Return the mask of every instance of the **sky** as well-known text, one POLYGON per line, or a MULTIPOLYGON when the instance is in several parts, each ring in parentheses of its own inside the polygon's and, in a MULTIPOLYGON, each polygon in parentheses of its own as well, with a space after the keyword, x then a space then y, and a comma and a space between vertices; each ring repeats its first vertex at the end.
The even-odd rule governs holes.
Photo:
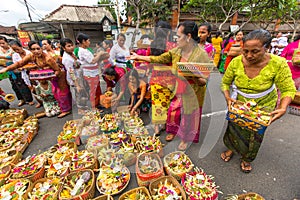
MULTIPOLYGON (((1 0, 0 13, 0 25, 5 26, 14 26, 18 27, 18 24, 27 22, 31 22, 30 21, 27 10, 25 5, 24 0, 1 0)), ((45 15, 50 13, 56 9, 62 4, 73 5, 84 5, 88 6, 97 5, 98 0, 27 0, 30 11, 31 16, 33 21, 38 21, 42 19, 45 15)))

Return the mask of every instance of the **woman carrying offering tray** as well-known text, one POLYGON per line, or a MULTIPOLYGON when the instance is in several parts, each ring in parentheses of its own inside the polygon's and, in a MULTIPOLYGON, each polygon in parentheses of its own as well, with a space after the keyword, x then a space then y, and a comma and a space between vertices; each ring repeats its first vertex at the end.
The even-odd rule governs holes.
MULTIPOLYGON (((29 68, 30 72, 30 79, 34 80, 51 79, 51 84, 52 88, 56 88, 57 86, 57 80, 52 80, 57 76, 58 80, 66 78, 62 75, 60 67, 57 64, 54 58, 48 54, 43 52, 43 51, 40 45, 35 41, 31 41, 28 43, 29 49, 32 53, 33 54, 29 54, 24 57, 19 61, 7 67, 0 70, 0 73, 2 73, 16 69, 22 69, 23 65, 27 68, 25 65, 29 63, 34 63, 37 65, 32 65, 32 69, 31 67, 29 68)), ((68 110, 70 111, 61 110, 61 114, 57 117, 63 117, 70 113, 72 111, 68 110)), ((60 96, 56 98, 61 98, 61 96, 60 96)), ((59 101, 58 99, 55 100, 59 101)), ((71 109, 71 105, 70 108, 68 109, 71 109)))
MULTIPOLYGON (((267 49, 271 42, 271 36, 269 32, 265 30, 259 29, 249 33, 244 39, 243 53, 231 61, 223 77, 221 87, 222 89, 229 108, 231 107, 232 103, 238 100, 242 102, 248 102, 262 108, 268 108, 275 111, 270 113, 270 123, 278 119, 285 114, 287 107, 295 95, 296 90, 292 79, 291 72, 284 58, 271 54, 267 53, 267 49), (278 96, 276 89, 277 87, 281 93, 280 105, 275 109, 278 96), (233 91, 230 97, 230 85, 232 84, 233 91)), ((241 154, 241 163, 240 167, 243 172, 250 172, 252 168, 250 163, 255 159, 264 137, 264 133, 259 133, 255 131, 243 128, 229 120, 228 126, 223 139, 224 143, 228 150, 221 154, 221 158, 226 162, 230 160, 234 152, 241 154)))
MULTIPOLYGON (((167 123, 172 124, 178 128, 173 130, 173 132, 168 132, 168 124, 167 129, 168 134, 166 140, 170 141, 173 140, 176 135, 181 139, 178 149, 184 151, 187 147, 189 142, 193 142, 198 143, 199 141, 200 126, 202 107, 204 100, 207 80, 205 78, 187 77, 183 77, 179 76, 176 80, 176 84, 174 87, 174 93, 176 96, 172 99, 168 114, 168 119, 167 123)), ((198 28, 196 23, 192 21, 186 21, 179 24, 177 32, 177 43, 178 47, 174 48, 167 52, 159 56, 141 56, 134 54, 129 59, 138 60, 154 63, 172 63, 171 69, 174 74, 177 74, 177 62, 188 62, 209 63, 210 60, 206 52, 197 45, 198 37, 198 28)))

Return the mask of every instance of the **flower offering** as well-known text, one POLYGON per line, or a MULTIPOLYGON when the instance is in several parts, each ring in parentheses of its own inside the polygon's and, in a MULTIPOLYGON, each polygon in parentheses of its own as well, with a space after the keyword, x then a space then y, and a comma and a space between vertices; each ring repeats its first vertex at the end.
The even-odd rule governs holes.
POLYGON ((267 112, 262 109, 262 107, 258 106, 256 102, 253 100, 251 100, 244 103, 239 102, 232 104, 230 109, 241 115, 242 117, 244 116, 249 117, 253 119, 257 120, 266 124, 268 124, 271 118, 271 115, 267 112))
POLYGON ((45 155, 41 154, 37 155, 28 156, 27 158, 16 164, 12 170, 12 175, 11 177, 15 179, 20 178, 25 178, 34 174, 38 172, 44 165, 46 161, 46 159, 45 155))
POLYGON ((31 191, 28 195, 30 200, 53 200, 57 199, 57 195, 59 188, 60 183, 60 179, 58 178, 54 178, 52 179, 41 179, 44 181, 38 181, 33 187, 31 191))
POLYGON ((126 167, 120 162, 114 162, 114 163, 110 165, 106 165, 104 164, 100 167, 100 171, 97 180, 97 187, 100 193, 105 194, 109 194, 113 195, 118 193, 120 192, 127 186, 130 179, 130 173, 127 167, 126 167))
POLYGON ((88 150, 84 150, 82 151, 78 151, 72 155, 72 157, 71 170, 84 169, 93 166, 95 163, 96 162, 95 157, 93 153, 86 151, 88 150))
POLYGON ((165 179, 165 181, 159 183, 157 188, 155 190, 154 188, 155 194, 151 197, 155 200, 163 200, 161 199, 168 200, 178 200, 183 199, 181 195, 180 189, 176 187, 176 186, 172 184, 173 183, 167 180, 169 179, 165 179))
POLYGON ((61 192, 60 191, 59 198, 60 199, 71 199, 77 196, 84 195, 82 194, 87 193, 94 184, 94 175, 92 170, 81 170, 83 171, 75 172, 74 172, 65 177, 61 192))
POLYGON ((127 134, 122 130, 119 130, 119 131, 109 134, 110 143, 114 145, 117 145, 123 143, 121 142, 126 142, 129 138, 127 134))
POLYGON ((28 179, 18 179, 14 180, 10 180, 0 187, 0 199, 5 200, 9 200, 11 199, 16 200, 25 200, 24 196, 26 192, 29 188, 31 183, 28 179))
POLYGON ((162 149, 162 144, 158 137, 152 136, 147 136, 145 137, 141 137, 137 138, 136 145, 137 148, 140 153, 151 152, 155 152, 159 153, 162 149))
POLYGON ((218 198, 218 193, 220 193, 217 188, 219 187, 213 182, 213 177, 204 173, 202 169, 195 168, 194 172, 185 173, 187 174, 182 178, 182 183, 186 192, 189 196, 191 200, 214 200, 218 198))

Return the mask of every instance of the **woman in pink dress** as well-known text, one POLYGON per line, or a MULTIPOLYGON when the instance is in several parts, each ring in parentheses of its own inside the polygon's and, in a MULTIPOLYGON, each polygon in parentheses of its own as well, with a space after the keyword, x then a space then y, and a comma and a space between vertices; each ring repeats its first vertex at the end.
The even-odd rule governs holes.
POLYGON ((290 68, 292 73, 292 77, 295 83, 297 90, 300 90, 300 66, 298 65, 293 65, 293 63, 291 62, 294 52, 297 48, 299 48, 300 39, 300 35, 298 35, 293 42, 287 45, 284 49, 281 54, 281 58, 282 57, 286 58, 288 64, 290 68))
POLYGON ((208 23, 203 23, 199 26, 198 35, 200 38, 199 46, 205 49, 205 50, 210 58, 213 60, 215 53, 215 49, 211 43, 211 32, 212 28, 210 24, 208 23))

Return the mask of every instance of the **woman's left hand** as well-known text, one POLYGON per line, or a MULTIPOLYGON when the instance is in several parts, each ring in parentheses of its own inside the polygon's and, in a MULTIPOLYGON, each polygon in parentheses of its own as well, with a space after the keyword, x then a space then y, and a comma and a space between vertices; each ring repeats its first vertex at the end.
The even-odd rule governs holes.
POLYGON ((269 114, 272 116, 272 117, 270 121, 270 123, 272 123, 276 120, 283 116, 286 112, 286 109, 282 108, 278 108, 280 109, 277 109, 269 114))

